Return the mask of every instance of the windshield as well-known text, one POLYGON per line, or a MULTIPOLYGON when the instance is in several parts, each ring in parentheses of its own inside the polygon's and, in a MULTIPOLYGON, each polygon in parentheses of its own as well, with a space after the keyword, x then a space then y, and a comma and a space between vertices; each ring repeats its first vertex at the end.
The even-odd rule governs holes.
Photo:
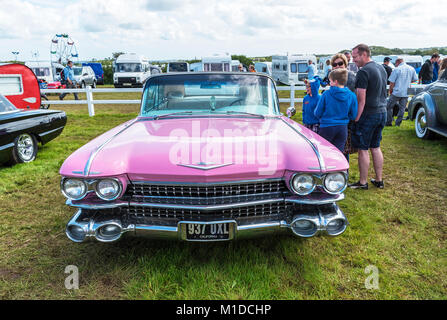
POLYGON ((142 72, 142 67, 141 63, 117 63, 115 67, 115 72, 142 72))
POLYGON ((82 68, 78 67, 74 67, 72 68, 75 76, 80 76, 82 73, 82 68))
POLYGON ((177 62, 179 63, 170 63, 169 66, 169 71, 172 72, 188 72, 187 63, 181 62, 177 62))
POLYGON ((16 111, 17 109, 13 104, 2 95, 0 95, 0 113, 5 112, 16 111))
POLYGON ((203 113, 208 114, 219 114, 243 112, 261 115, 272 115, 279 114, 276 93, 273 82, 267 77, 244 74, 239 75, 227 74, 220 75, 212 74, 163 76, 150 79, 146 85, 143 94, 141 116, 146 117, 152 117, 179 112, 203 113))
POLYGON ((37 68, 32 68, 32 70, 37 77, 48 76, 50 75, 50 71, 49 68, 39 67, 35 67, 37 68))

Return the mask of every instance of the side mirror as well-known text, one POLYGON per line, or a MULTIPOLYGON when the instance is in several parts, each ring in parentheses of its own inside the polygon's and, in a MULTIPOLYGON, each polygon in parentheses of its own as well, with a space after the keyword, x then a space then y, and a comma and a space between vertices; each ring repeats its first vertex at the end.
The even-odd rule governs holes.
POLYGON ((88 76, 88 73, 84 73, 83 76, 88 76))
POLYGON ((287 114, 288 118, 290 118, 296 114, 296 110, 295 107, 289 107, 287 110, 287 114))

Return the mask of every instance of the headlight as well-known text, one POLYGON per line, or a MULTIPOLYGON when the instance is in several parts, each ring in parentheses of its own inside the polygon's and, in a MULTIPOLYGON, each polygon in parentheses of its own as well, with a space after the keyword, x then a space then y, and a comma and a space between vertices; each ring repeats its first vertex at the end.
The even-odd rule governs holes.
POLYGON ((111 179, 102 179, 97 182, 95 189, 97 196, 102 199, 105 200, 109 201, 114 200, 118 197, 121 191, 121 185, 117 180, 111 179))
POLYGON ((68 178, 63 180, 61 188, 62 189, 62 193, 68 198, 72 200, 79 200, 83 198, 87 192, 88 188, 86 184, 83 180, 77 179, 72 179, 68 178))
POLYGON ((313 176, 309 174, 296 174, 296 175, 292 177, 291 183, 291 187, 293 191, 300 195, 306 195, 311 193, 315 188, 315 182, 313 176))
POLYGON ((347 180, 346 182, 346 177, 343 173, 339 172, 335 172, 337 173, 330 173, 325 176, 324 181, 324 187, 326 191, 327 192, 331 194, 338 194, 342 192, 346 188, 347 180))

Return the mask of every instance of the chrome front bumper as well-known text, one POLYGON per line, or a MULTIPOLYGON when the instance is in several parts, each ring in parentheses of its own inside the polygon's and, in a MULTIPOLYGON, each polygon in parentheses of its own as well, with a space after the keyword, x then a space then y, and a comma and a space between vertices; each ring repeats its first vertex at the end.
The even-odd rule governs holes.
POLYGON ((287 219, 281 219, 277 220, 266 217, 260 217, 253 220, 237 220, 193 221, 178 221, 176 225, 150 224, 127 223, 119 217, 104 218, 103 214, 100 220, 89 210, 84 208, 80 208, 67 224, 66 231, 68 238, 75 242, 83 242, 91 239, 95 239, 101 242, 113 242, 118 240, 125 234, 140 237, 147 237, 153 239, 165 239, 195 241, 217 241, 215 240, 187 240, 182 225, 186 223, 206 224, 221 223, 228 222, 235 226, 228 240, 235 240, 267 235, 280 232, 291 233, 301 237, 311 237, 319 234, 332 236, 336 236, 344 232, 348 224, 346 217, 340 209, 335 203, 331 203, 325 206, 324 212, 317 210, 314 212, 305 213, 307 212, 292 213, 287 219), (308 227, 303 229, 303 225, 308 227))

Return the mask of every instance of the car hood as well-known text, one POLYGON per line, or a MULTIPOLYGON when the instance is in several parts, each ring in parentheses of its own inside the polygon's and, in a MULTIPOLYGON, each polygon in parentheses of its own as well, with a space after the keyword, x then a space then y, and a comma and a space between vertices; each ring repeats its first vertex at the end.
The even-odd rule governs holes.
POLYGON ((298 124, 284 117, 265 118, 241 117, 221 116, 223 117, 189 118, 179 117, 155 120, 137 119, 114 129, 92 141, 71 155, 64 163, 60 173, 65 176, 113 176, 127 174, 130 180, 136 181, 216 182, 220 181, 243 180, 283 177, 286 173, 300 171, 313 172, 346 170, 348 166, 346 159, 336 148, 318 135, 298 124))

